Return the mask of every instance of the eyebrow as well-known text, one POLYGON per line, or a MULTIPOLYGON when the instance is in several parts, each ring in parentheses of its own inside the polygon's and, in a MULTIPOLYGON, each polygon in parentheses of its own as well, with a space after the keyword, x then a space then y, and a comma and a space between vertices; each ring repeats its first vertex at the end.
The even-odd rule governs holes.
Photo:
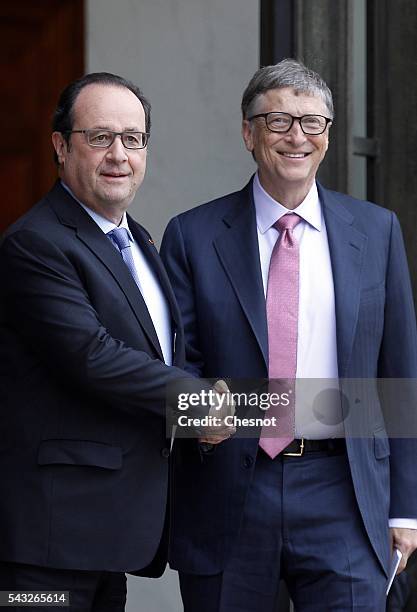
MULTIPOLYGON (((122 132, 142 132, 141 128, 140 130, 137 126, 135 127, 129 127, 123 128, 122 132)), ((95 126, 91 128, 88 129, 103 130, 108 131, 112 131, 114 132, 118 130, 112 130, 110 127, 106 126, 95 126)))

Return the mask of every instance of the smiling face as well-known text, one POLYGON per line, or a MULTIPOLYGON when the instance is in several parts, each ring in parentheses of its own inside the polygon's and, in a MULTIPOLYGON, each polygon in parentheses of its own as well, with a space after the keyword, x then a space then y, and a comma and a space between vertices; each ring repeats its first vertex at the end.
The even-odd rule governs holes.
MULTIPOLYGON (((93 147, 88 144, 85 135, 81 133, 71 134, 69 146, 60 132, 54 132, 52 138, 60 166, 60 176, 81 202, 104 217, 118 224, 143 180, 146 167, 146 148, 138 150, 125 149, 120 138, 116 137, 112 145, 108 148, 93 147)), ((128 131, 145 131, 145 116, 142 104, 132 91, 122 87, 102 84, 90 84, 83 88, 76 99, 73 109, 73 130, 100 128, 119 132, 128 131)))
MULTIPOLYGON (((259 179, 264 189, 275 199, 289 208, 294 208, 302 202, 312 185, 319 166, 326 153, 328 146, 329 126, 322 135, 308 135, 304 134, 298 121, 294 122, 288 133, 275 133, 267 129, 264 118, 258 118, 251 121, 243 120, 242 133, 246 147, 254 156, 258 167, 259 179)), ((302 116, 308 114, 317 114, 329 117, 329 111, 320 95, 309 95, 296 92, 291 88, 270 89, 256 100, 252 114, 265 113, 274 111, 288 113, 294 116, 302 116)))

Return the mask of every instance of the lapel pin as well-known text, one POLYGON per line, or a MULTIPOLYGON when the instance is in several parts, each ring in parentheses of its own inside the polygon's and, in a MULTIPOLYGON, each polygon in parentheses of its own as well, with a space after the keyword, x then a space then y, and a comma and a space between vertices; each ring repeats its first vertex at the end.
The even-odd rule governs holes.
POLYGON ((154 245, 154 241, 150 238, 148 238, 149 243, 152 245, 154 245))

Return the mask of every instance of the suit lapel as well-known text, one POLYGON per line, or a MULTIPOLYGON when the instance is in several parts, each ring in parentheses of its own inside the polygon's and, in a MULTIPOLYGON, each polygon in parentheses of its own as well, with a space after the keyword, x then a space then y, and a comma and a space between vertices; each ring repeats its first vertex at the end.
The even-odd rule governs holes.
MULTIPOLYGON (((354 217, 341 203, 335 194, 318 185, 320 198, 323 208, 329 244, 335 295, 337 347, 339 376, 343 377, 346 373, 350 358, 357 323, 360 298, 361 280, 364 258, 366 251, 367 237, 353 226, 354 217)), ((214 240, 214 246, 261 348, 266 368, 268 368, 268 341, 266 312, 258 245, 255 210, 253 201, 252 181, 241 191, 241 197, 232 210, 224 217, 225 231, 214 240)))
POLYGON ((121 288, 146 336, 160 358, 163 359, 162 353, 154 326, 143 298, 133 278, 119 253, 97 225, 82 208, 58 183, 49 196, 51 203, 62 224, 74 228, 78 239, 85 244, 90 251, 99 259, 121 288))
POLYGON ((323 209, 328 237, 333 277, 335 296, 337 345, 339 377, 343 378, 346 374, 351 354, 358 316, 360 297, 362 271, 367 242, 367 237, 352 226, 354 218, 347 210, 339 200, 336 194, 325 189, 318 185, 320 199, 323 209))
POLYGON ((183 332, 180 313, 171 285, 161 259, 153 241, 145 230, 128 215, 128 223, 134 237, 138 243, 149 264, 156 274, 165 297, 168 302, 173 325, 173 335, 174 339, 173 354, 173 361, 176 365, 178 356, 175 347, 181 347, 183 343, 183 332))
POLYGON ((214 241, 214 247, 217 253, 258 342, 265 362, 266 370, 268 366, 268 338, 265 301, 260 263, 255 211, 252 192, 252 181, 241 191, 241 196, 233 208, 224 218, 225 229, 214 241))

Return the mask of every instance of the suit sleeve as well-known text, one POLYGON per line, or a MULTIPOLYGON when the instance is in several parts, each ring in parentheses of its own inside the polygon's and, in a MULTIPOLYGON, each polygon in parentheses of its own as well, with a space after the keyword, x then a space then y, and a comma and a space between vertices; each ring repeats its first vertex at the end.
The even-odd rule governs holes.
POLYGON ((168 225, 163 236, 160 253, 168 273, 180 310, 184 326, 186 345, 186 370, 197 376, 202 376, 204 363, 202 355, 199 349, 199 340, 197 320, 198 315, 194 295, 195 290, 192 269, 187 256, 185 242, 179 219, 175 217, 168 225))
POLYGON ((21 230, 4 239, 0 252, 0 268, 2 303, 6 319, 27 348, 36 354, 58 380, 64 381, 100 398, 107 403, 137 415, 142 408, 165 417, 165 389, 167 384, 181 383, 187 377, 193 390, 197 390, 189 374, 173 366, 167 366, 159 360, 151 358, 147 353, 131 348, 120 340, 111 336, 101 323, 80 278, 82 273, 63 251, 36 231, 21 230))
POLYGON ((391 237, 386 280, 385 323, 379 363, 379 377, 385 379, 396 379, 392 386, 395 393, 390 393, 390 401, 386 411, 395 433, 397 423, 400 435, 390 436, 390 458, 391 500, 390 517, 396 518, 401 517, 417 518, 417 483, 416 479, 417 453, 417 432, 416 427, 417 405, 417 339, 415 311, 406 255, 400 226, 396 216, 392 213, 391 237), (404 433, 410 431, 411 438, 404 437, 404 433))

